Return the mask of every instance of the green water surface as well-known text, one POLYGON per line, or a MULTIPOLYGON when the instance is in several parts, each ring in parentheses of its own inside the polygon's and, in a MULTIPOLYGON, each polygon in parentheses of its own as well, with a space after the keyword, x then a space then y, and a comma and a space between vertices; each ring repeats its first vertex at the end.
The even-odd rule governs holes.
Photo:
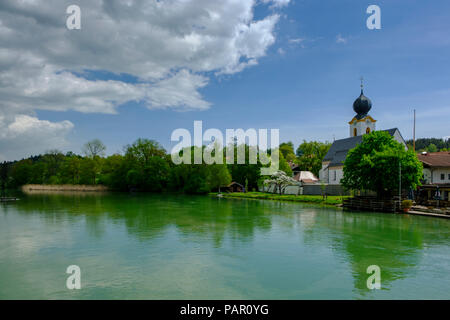
POLYGON ((260 200, 228 199, 200 196, 110 194, 106 195, 80 194, 70 195, 21 195, 21 200, 15 203, 0 204, 0 299, 450 299, 450 220, 403 215, 368 213, 351 213, 328 207, 260 200), (81 268, 81 290, 69 290, 66 286, 66 268, 75 264, 81 268), (378 265, 381 270, 381 290, 368 290, 366 283, 368 276, 367 267, 371 265, 378 265))

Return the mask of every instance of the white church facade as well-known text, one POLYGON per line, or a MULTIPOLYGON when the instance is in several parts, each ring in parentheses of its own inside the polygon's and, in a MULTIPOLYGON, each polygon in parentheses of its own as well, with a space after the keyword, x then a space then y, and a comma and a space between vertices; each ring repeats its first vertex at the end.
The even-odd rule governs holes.
MULTIPOLYGON (((376 130, 376 120, 369 115, 372 105, 371 100, 364 95, 362 84, 361 87, 361 95, 354 101, 353 108, 356 114, 349 123, 349 138, 342 139, 334 141, 328 152, 325 156, 322 163, 322 168, 319 173, 319 178, 322 183, 333 185, 339 185, 341 180, 343 177, 343 164, 349 151, 362 142, 362 136, 376 130)), ((394 139, 401 143, 406 147, 406 143, 400 132, 397 128, 386 130, 394 139)))

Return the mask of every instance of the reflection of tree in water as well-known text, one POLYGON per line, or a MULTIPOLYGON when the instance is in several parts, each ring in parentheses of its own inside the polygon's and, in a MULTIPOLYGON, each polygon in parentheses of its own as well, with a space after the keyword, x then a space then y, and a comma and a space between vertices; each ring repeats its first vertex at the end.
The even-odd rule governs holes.
POLYGON ((45 219, 46 223, 61 224, 67 221, 78 222, 85 219, 89 234, 98 237, 102 236, 107 221, 117 224, 125 224, 129 233, 136 235, 139 240, 146 240, 160 237, 173 227, 177 230, 182 237, 187 239, 198 240, 198 236, 212 240, 215 246, 220 246, 225 235, 233 241, 251 241, 256 230, 263 231, 269 231, 271 227, 271 216, 265 214, 265 204, 259 201, 233 201, 203 196, 162 195, 142 194, 133 195, 120 193, 105 195, 86 194, 30 195, 17 205, 20 210, 29 214, 37 214, 45 219))
POLYGON ((320 219, 316 219, 316 225, 305 233, 305 237, 320 231, 320 241, 324 241, 321 229, 325 228, 331 231, 331 247, 337 252, 342 255, 345 262, 349 261, 353 272, 354 287, 363 295, 369 292, 367 288, 367 280, 370 275, 366 272, 369 265, 378 265, 381 269, 381 279, 382 289, 388 287, 390 283, 398 279, 405 278, 415 272, 414 267, 420 262, 423 247, 448 242, 448 233, 441 233, 437 230, 446 230, 449 226, 448 221, 443 220, 403 215, 364 213, 337 212, 320 215, 320 219))

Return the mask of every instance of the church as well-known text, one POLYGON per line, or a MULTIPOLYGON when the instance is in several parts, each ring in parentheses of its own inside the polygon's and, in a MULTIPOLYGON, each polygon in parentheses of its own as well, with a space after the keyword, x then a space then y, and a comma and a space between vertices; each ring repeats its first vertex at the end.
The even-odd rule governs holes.
MULTIPOLYGON (((353 104, 353 109, 356 114, 349 123, 349 138, 342 139, 334 141, 328 152, 325 156, 322 163, 322 168, 319 173, 319 178, 322 183, 333 185, 339 185, 340 181, 343 177, 343 163, 347 156, 348 152, 362 142, 362 136, 376 130, 376 121, 369 113, 372 108, 372 101, 364 95, 363 88, 363 84, 361 84, 361 94, 355 101, 353 104)), ((406 147, 406 143, 400 132, 397 128, 386 130, 394 139, 401 143, 406 147)))

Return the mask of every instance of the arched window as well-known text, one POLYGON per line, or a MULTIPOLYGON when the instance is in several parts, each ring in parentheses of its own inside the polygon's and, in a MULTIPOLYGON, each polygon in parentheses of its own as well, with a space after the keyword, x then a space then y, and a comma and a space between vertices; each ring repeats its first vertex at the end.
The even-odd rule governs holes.
POLYGON ((366 128, 366 134, 369 134, 370 132, 370 128, 368 128, 370 127, 366 128))
POLYGON ((357 128, 354 128, 354 132, 353 130, 354 133, 354 136, 357 136, 357 128))

